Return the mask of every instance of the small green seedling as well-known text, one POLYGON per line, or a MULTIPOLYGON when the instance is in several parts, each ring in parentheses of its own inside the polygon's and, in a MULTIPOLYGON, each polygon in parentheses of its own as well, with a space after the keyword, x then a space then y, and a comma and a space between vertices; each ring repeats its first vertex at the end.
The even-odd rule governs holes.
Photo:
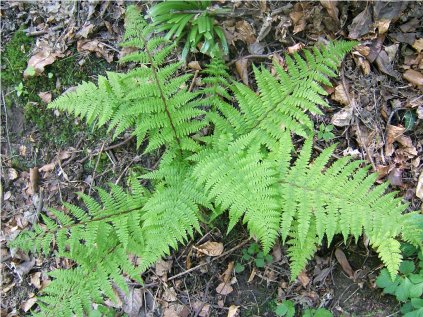
POLYGON ((293 301, 289 300, 286 300, 281 303, 277 305, 274 311, 277 316, 292 317, 295 315, 295 306, 293 301))
MULTIPOLYGON (((268 254, 266 255, 261 251, 259 245, 256 243, 252 243, 248 248, 244 248, 242 251, 242 261, 249 262, 247 261, 254 260, 254 263, 257 268, 264 268, 266 264, 267 264, 271 263, 273 259, 271 255, 268 254)), ((237 262, 234 269, 236 273, 240 273, 244 271, 246 266, 241 263, 237 262)))
POLYGON ((25 95, 28 93, 24 86, 22 82, 20 82, 18 86, 15 87, 16 92, 18 97, 25 95))
POLYGON ((333 317, 333 314, 328 310, 324 308, 313 309, 309 308, 304 311, 302 316, 305 317, 333 317))
POLYGON ((326 126, 322 123, 321 125, 320 123, 318 134, 318 139, 327 141, 333 139, 334 137, 333 130, 334 126, 332 125, 331 124, 326 126))

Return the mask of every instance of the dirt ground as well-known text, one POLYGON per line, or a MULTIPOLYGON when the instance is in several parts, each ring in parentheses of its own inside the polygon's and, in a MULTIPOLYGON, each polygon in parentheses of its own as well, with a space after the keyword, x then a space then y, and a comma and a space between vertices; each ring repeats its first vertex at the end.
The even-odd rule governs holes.
MULTIPOLYGON (((124 185, 129 175, 156 168, 161 152, 146 156, 138 150, 129 132, 113 142, 104 130, 94 131, 83 122, 47 108, 49 102, 82 81, 94 80, 107 71, 126 71, 117 63, 121 50, 117 43, 122 39, 125 8, 129 2, 120 1, 36 2, 7 1, 1 3, 2 76, 1 139, 2 170, 1 181, 1 279, 2 283, 1 316, 24 316, 37 307, 36 300, 38 292, 49 283, 48 271, 58 268, 68 268, 73 265, 66 260, 28 254, 7 248, 7 242, 37 221, 39 213, 51 208, 60 208, 63 202, 79 203, 75 192, 95 193, 95 187, 111 182, 124 185), (31 58, 37 63, 45 64, 35 76, 26 74, 31 58)), ((422 202, 416 191, 422 170, 423 134, 423 58, 422 27, 423 7, 420 2, 329 2, 215 1, 214 5, 231 8, 234 14, 216 18, 223 28, 230 47, 227 63, 233 75, 253 87, 252 64, 270 65, 273 58, 281 58, 286 53, 329 39, 357 40, 361 43, 344 61, 334 88, 327 88, 331 108, 325 109, 325 114, 314 118, 316 131, 331 126, 331 136, 316 138, 316 152, 337 142, 336 156, 350 155, 367 161, 380 176, 380 181, 390 181, 390 190, 396 190, 410 204, 410 210, 423 210, 422 202)), ((277 303, 290 299, 297 304, 297 315, 301 309, 325 307, 336 316, 399 316, 400 304, 391 296, 385 295, 375 286, 375 280, 382 266, 375 252, 368 248, 364 240, 333 243, 329 246, 322 246, 297 280, 290 282, 288 260, 284 246, 274 246, 271 260, 262 267, 258 267, 254 259, 243 260, 243 255, 253 243, 243 227, 236 227, 228 236, 218 223, 215 227, 203 227, 203 234, 145 273, 145 286, 131 283, 130 294, 120 296, 121 303, 104 303, 116 311, 115 315, 142 316, 226 316, 236 305, 240 316, 274 316, 277 303), (194 248, 207 240, 222 243, 225 251, 217 258, 202 256, 194 248), (340 263, 339 254, 343 254, 354 272, 351 277, 340 263), (218 288, 224 279, 230 280, 231 289, 218 288), (244 266, 241 273, 233 269, 238 265, 244 266)), ((208 62, 208 57, 199 53, 188 55, 188 61, 208 62)), ((145 11, 153 2, 139 1, 145 11)))

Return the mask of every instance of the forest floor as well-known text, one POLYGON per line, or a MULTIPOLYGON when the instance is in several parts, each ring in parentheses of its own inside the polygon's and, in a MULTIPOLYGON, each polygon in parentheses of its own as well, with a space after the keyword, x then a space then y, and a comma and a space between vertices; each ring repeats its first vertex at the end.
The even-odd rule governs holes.
MULTIPOLYGON (((37 308, 37 295, 49 282, 48 272, 57 268, 70 268, 72 262, 47 256, 28 254, 8 248, 7 243, 21 231, 38 221, 38 215, 65 202, 79 203, 76 192, 94 193, 96 186, 104 186, 108 183, 125 184, 127 176, 156 168, 159 155, 142 155, 129 133, 114 141, 104 130, 93 130, 83 122, 47 108, 49 102, 83 81, 92 81, 109 71, 126 71, 117 61, 122 52, 117 43, 122 39, 126 1, 39 2, 3 1, 1 5, 1 36, 2 46, 1 69, 1 222, 1 316, 22 316, 37 308)), ((315 117, 316 150, 337 142, 336 156, 350 155, 367 161, 381 182, 390 181, 390 190, 398 192, 410 206, 410 210, 422 210, 423 192, 422 160, 423 146, 423 51, 422 26, 423 8, 419 2, 314 2, 228 1, 214 1, 215 6, 231 8, 232 14, 216 17, 224 31, 231 49, 226 61, 235 77, 254 88, 252 64, 270 66, 273 59, 283 59, 283 55, 328 39, 358 40, 360 44, 345 60, 333 88, 327 88, 331 108, 325 109, 325 115, 315 117)), ((145 285, 131 284, 129 295, 119 294, 120 302, 105 302, 119 313, 131 316, 274 316, 277 304, 290 299, 296 304, 298 316, 306 308, 326 307, 335 316, 399 316, 400 305, 393 296, 384 295, 374 282, 382 266, 376 254, 362 239, 345 243, 340 239, 329 246, 323 245, 296 281, 290 281, 288 261, 284 247, 278 244, 274 247, 271 260, 263 264, 258 261, 259 251, 253 251, 256 245, 242 226, 238 226, 228 235, 218 226, 203 228, 204 235, 196 238, 144 274, 145 285), (204 256, 197 247, 208 240, 223 244, 224 252, 216 257, 204 256), (220 287, 224 280, 230 287, 220 287), (250 251, 251 257, 242 257, 250 251)), ((195 73, 195 60, 203 66, 210 58, 198 53, 188 55, 186 68, 195 73)), ((138 4, 145 10, 153 4, 145 1, 138 4)))

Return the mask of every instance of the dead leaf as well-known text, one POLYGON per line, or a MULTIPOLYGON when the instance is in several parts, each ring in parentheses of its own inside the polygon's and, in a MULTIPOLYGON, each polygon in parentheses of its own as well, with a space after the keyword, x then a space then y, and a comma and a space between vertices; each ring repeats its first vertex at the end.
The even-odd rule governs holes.
POLYGON ((177 294, 174 288, 172 286, 171 288, 166 288, 162 296, 162 299, 168 302, 173 302, 177 300, 177 294))
POLYGON ((249 85, 248 70, 248 59, 244 58, 240 58, 242 59, 238 59, 235 63, 236 69, 237 72, 244 84, 248 86, 249 85))
POLYGON ((217 287, 216 290, 217 293, 222 295, 226 295, 230 294, 233 290, 233 287, 228 283, 221 282, 217 287))
POLYGON ((80 52, 95 52, 98 57, 102 57, 109 63, 113 62, 113 53, 109 52, 106 47, 103 43, 97 40, 93 40, 83 39, 84 40, 79 40, 77 43, 77 51, 80 52))
POLYGON ((26 155, 27 147, 24 145, 20 145, 19 148, 19 155, 23 157, 27 156, 26 155))
POLYGON ((289 54, 292 54, 299 51, 303 49, 304 45, 303 43, 298 43, 294 45, 287 48, 289 54))
POLYGON ((18 173, 15 169, 11 168, 9 168, 8 171, 8 179, 10 180, 14 180, 18 178, 18 173))
POLYGON ((335 90, 331 97, 332 97, 332 99, 345 106, 348 106, 350 102, 347 94, 345 91, 344 86, 341 84, 339 84, 339 85, 335 87, 335 90))
POLYGON ((37 300, 37 298, 35 297, 33 297, 29 299, 21 305, 22 309, 26 312, 28 312, 36 302, 37 300))
POLYGON ((349 263, 344 253, 340 248, 336 248, 335 252, 335 256, 337 260, 341 266, 343 270, 349 277, 349 278, 353 278, 354 276, 354 272, 349 263))
POLYGON ((392 155, 394 151, 393 142, 405 132, 405 128, 404 127, 391 125, 388 124, 386 130, 386 137, 385 150, 385 154, 386 156, 390 156, 392 155))
POLYGON ((188 67, 191 69, 196 70, 202 70, 202 69, 198 61, 192 61, 188 63, 188 67))
POLYGON ((256 40, 258 42, 262 41, 269 33, 271 30, 273 19, 271 16, 267 16, 264 20, 256 40))
POLYGON ((402 176, 402 170, 398 168, 393 168, 389 174, 388 177, 389 182, 394 186, 401 186, 403 185, 402 176))
POLYGON ((36 167, 32 168, 30 168, 30 178, 29 191, 31 195, 38 193, 39 174, 38 168, 36 167))
POLYGON ((411 83, 416 86, 423 87, 423 74, 417 71, 410 69, 403 74, 403 76, 404 78, 411 83))
POLYGON ((357 65, 359 65, 364 75, 368 75, 370 72, 370 64, 368 60, 364 58, 361 54, 357 52, 353 52, 352 55, 354 60, 357 65))
POLYGON ((298 276, 298 278, 304 288, 306 288, 310 281, 310 279, 307 275, 304 269, 298 276))
POLYGON ((251 272, 247 282, 250 283, 252 282, 257 273, 257 271, 255 267, 254 266, 251 272))
POLYGON ((227 268, 224 273, 220 276, 220 280, 221 280, 225 283, 229 283, 231 279, 233 273, 234 265, 234 261, 230 261, 227 267, 227 268))
POLYGON ((414 42, 412 46, 417 52, 421 52, 423 49, 423 38, 420 38, 418 39, 414 42))
POLYGON ((196 246, 192 247, 199 252, 212 257, 217 256, 223 253, 224 248, 223 244, 218 242, 213 242, 209 241, 197 247, 196 246))
POLYGON ((94 24, 89 23, 88 25, 84 25, 76 34, 77 37, 87 38, 89 34, 93 31, 94 27, 94 24))
POLYGON ((43 73, 46 66, 54 63, 59 55, 59 54, 52 53, 50 50, 46 49, 39 52, 33 56, 29 59, 27 67, 24 72, 24 78, 27 78, 40 75, 43 73))
MULTIPOLYGON (((188 317, 190 313, 189 309, 184 305, 182 305, 178 303, 171 303, 163 312, 163 317, 188 317)), ((133 317, 144 316, 144 314, 143 314, 137 314, 139 315, 133 317)))
POLYGON ((352 22, 348 27, 349 33, 348 37, 351 39, 358 39, 364 35, 370 32, 373 24, 371 9, 371 6, 366 6, 366 8, 354 18, 352 22))
POLYGON ((336 126, 340 127, 349 126, 352 118, 353 111, 352 107, 348 107, 350 106, 346 107, 340 111, 334 114, 331 120, 331 123, 336 126))
POLYGON ((210 305, 206 303, 199 301, 197 301, 192 304, 192 306, 193 310, 201 317, 208 317, 210 314, 210 305))
POLYGON ((304 30, 306 26, 306 20, 302 11, 294 11, 289 14, 290 17, 294 26, 293 34, 299 33, 300 32, 304 30))
POLYGON ((52 163, 47 164, 43 166, 38 170, 41 172, 48 172, 52 171, 55 167, 56 166, 56 162, 52 162, 52 163))
POLYGON ((239 306, 231 305, 229 308, 227 317, 235 317, 238 313, 239 306))
POLYGON ((30 280, 32 285, 38 289, 42 288, 41 287, 41 272, 37 272, 33 274, 31 274, 31 278, 30 280))
POLYGON ((275 244, 272 251, 272 255, 274 262, 278 262, 282 260, 282 252, 280 243, 279 242, 275 244))
POLYGON ((171 260, 168 261, 160 260, 158 262, 157 260, 155 267, 156 275, 158 275, 160 277, 166 276, 167 274, 170 270, 172 266, 173 261, 171 260))
POLYGON ((240 40, 248 44, 251 44, 257 41, 256 40, 255 32, 251 25, 245 20, 242 20, 235 23, 235 31, 236 31, 234 40, 240 40))
POLYGON ((391 21, 390 19, 383 19, 376 21, 376 27, 378 30, 379 34, 383 34, 387 32, 389 28, 391 21))
POLYGON ((337 7, 337 1, 335 0, 320 0, 320 2, 325 9, 326 9, 330 17, 336 21, 336 22, 340 22, 339 21, 338 15, 339 17, 339 11, 337 7))
POLYGON ((423 170, 420 174, 418 181, 418 183, 416 189, 416 196, 422 200, 423 200, 423 170))
POLYGON ((34 267, 35 263, 35 258, 31 259, 33 260, 23 262, 23 263, 16 265, 15 266, 15 272, 21 277, 22 277, 29 273, 30 270, 34 267))
POLYGON ((41 92, 37 94, 39 95, 38 96, 42 99, 41 100, 47 104, 51 102, 52 98, 52 94, 49 92, 41 92))

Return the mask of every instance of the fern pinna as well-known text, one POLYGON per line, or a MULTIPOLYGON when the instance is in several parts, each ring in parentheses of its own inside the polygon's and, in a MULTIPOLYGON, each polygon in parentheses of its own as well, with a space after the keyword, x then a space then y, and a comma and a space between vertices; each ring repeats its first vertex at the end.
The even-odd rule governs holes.
POLYGON ((312 139, 313 123, 309 115, 322 113, 318 106, 328 106, 321 84, 330 85, 330 79, 336 76, 337 66, 355 43, 336 42, 294 55, 286 58, 287 70, 275 63, 276 77, 264 68, 254 68, 258 89, 257 93, 241 83, 231 83, 222 61, 216 58, 202 75, 204 87, 192 93, 187 88, 188 75, 177 75, 180 64, 165 62, 174 47, 155 34, 132 5, 128 9, 127 28, 124 45, 138 47, 139 51, 123 58, 123 62, 135 62, 142 65, 125 74, 109 73, 107 78, 99 76, 98 85, 84 83, 74 92, 58 98, 49 107, 67 111, 85 118, 90 125, 101 126, 107 124, 115 137, 128 128, 137 136, 139 146, 147 139, 146 153, 160 147, 165 149, 158 169, 143 176, 154 183, 154 189, 146 189, 133 179, 130 192, 111 184, 110 193, 98 188, 99 202, 81 193, 86 210, 65 203, 65 211, 52 210, 34 230, 22 232, 11 245, 27 250, 50 252, 55 249, 58 256, 71 259, 76 265, 73 270, 59 270, 52 273, 53 281, 39 298, 40 316, 80 316, 93 310, 91 303, 101 304, 105 297, 115 298, 114 286, 126 291, 129 279, 140 280, 143 272, 157 260, 188 240, 200 226, 207 210, 215 217, 226 211, 229 215, 228 232, 240 221, 246 224, 251 235, 261 242, 264 252, 268 252, 279 236, 288 247, 292 279, 299 274, 325 237, 330 243, 335 234, 340 234, 346 239, 351 235, 357 238, 363 234, 367 236, 392 275, 396 275, 401 259, 398 237, 415 245, 421 245, 421 230, 415 226, 414 213, 403 214, 407 207, 393 193, 385 194, 387 184, 373 186, 377 176, 369 173, 363 162, 342 158, 327 166, 335 146, 326 149, 312 161, 312 139), (306 138, 299 153, 295 154, 290 133, 306 138))

